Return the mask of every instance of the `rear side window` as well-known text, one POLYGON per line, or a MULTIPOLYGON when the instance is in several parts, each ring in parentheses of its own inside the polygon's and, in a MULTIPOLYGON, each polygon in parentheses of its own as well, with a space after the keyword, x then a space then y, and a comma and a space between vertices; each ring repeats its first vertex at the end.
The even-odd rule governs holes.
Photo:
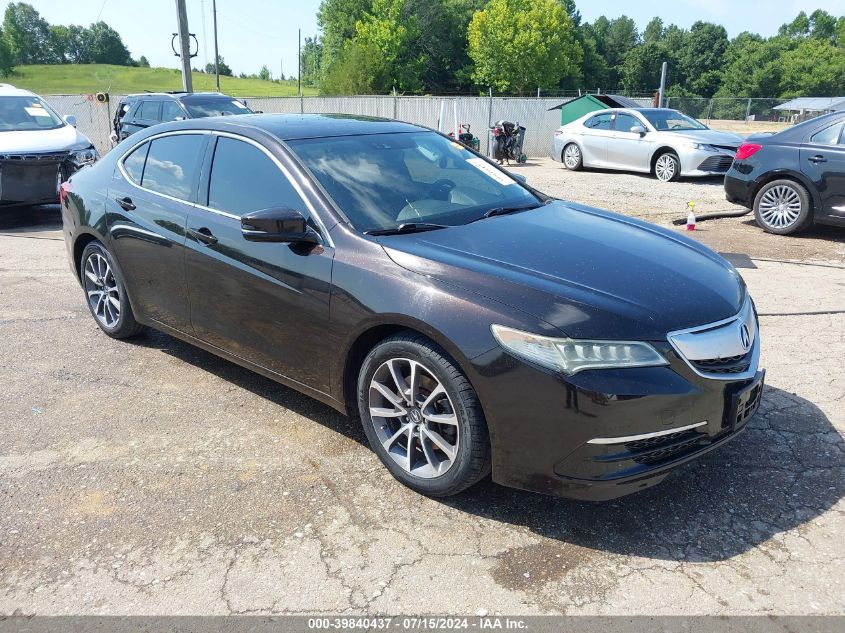
POLYGON ((162 102, 162 109, 160 119, 163 122, 167 122, 174 121, 185 118, 185 114, 177 103, 172 101, 162 102))
POLYGON ((843 122, 840 122, 823 129, 811 136, 810 142, 818 144, 823 144, 832 145, 840 143, 840 138, 843 126, 843 122))
POLYGON ((141 184, 143 172, 149 146, 149 143, 145 143, 129 154, 123 161, 123 167, 130 179, 136 184, 141 184))
POLYGON ((140 106, 137 113, 136 118, 142 120, 158 120, 159 104, 161 103, 157 101, 151 101, 143 101, 140 106))
POLYGON ((209 197, 208 204, 210 208, 238 215, 267 208, 286 206, 305 213, 305 206, 301 198, 287 178, 273 161, 262 151, 249 143, 221 136, 217 141, 209 183, 209 197))
POLYGON ((607 130, 611 130, 613 123, 613 115, 609 113, 607 114, 600 114, 592 117, 585 122, 585 126, 590 129, 607 130))
POLYGON ((148 153, 141 183, 144 188, 182 200, 191 200, 195 179, 201 158, 205 135, 191 134, 184 134, 158 138, 152 141, 148 153))

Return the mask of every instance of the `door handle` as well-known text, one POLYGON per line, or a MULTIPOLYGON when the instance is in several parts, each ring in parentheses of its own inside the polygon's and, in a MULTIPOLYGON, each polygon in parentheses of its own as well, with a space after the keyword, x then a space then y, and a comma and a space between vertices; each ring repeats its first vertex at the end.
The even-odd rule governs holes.
POLYGON ((827 159, 822 155, 814 155, 816 156, 809 157, 808 160, 814 164, 818 164, 827 162, 827 159))
POLYGON ((127 211, 131 211, 136 209, 136 206, 129 197, 123 197, 121 198, 115 198, 115 200, 121 208, 127 211))
POLYGON ((207 227, 202 227, 198 229, 188 228, 187 230, 189 234, 204 244, 211 245, 218 243, 218 238, 213 235, 207 227))

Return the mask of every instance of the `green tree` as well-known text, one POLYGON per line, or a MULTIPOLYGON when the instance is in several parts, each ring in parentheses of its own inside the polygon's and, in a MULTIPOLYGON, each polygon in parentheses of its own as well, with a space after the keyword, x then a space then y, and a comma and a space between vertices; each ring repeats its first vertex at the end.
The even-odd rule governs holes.
POLYGON ((89 29, 91 45, 90 52, 90 59, 91 63, 113 64, 127 66, 132 64, 130 53, 117 32, 103 21, 91 25, 89 29))
POLYGON ((261 69, 258 74, 258 78, 265 81, 272 81, 272 76, 270 71, 266 65, 263 65, 261 69))
POLYGON ((138 66, 140 67, 149 68, 150 64, 146 56, 142 55, 141 55, 138 60, 138 66))
POLYGON ((644 43, 657 43, 661 42, 665 39, 666 33, 662 19, 659 17, 654 17, 647 25, 643 32, 642 37, 644 43))
POLYGON ((50 32, 49 25, 31 5, 21 2, 13 3, 7 6, 4 16, 3 28, 14 62, 21 65, 28 64, 50 63, 53 59, 50 43, 50 32))
POLYGON ((793 97, 805 95, 820 96, 840 96, 845 82, 845 50, 834 46, 827 41, 811 38, 800 43, 794 48, 783 53, 778 61, 782 68, 780 87, 780 97, 793 97))
POLYGON ((660 84, 662 64, 666 57, 664 45, 651 41, 642 44, 629 51, 622 65, 621 74, 622 85, 627 92, 649 92, 657 90, 660 84))
POLYGON ((385 85, 388 77, 387 70, 379 51, 371 45, 365 45, 353 40, 346 45, 338 57, 325 72, 321 81, 320 90, 321 94, 371 94, 375 91, 375 87, 385 85))
MULTIPOLYGON (((218 61, 218 71, 221 76, 233 76, 233 72, 231 68, 226 63, 222 56, 218 55, 217 59, 218 61)), ((213 63, 207 63, 203 70, 207 74, 215 74, 215 68, 213 63)))
POLYGON ((0 29, 0 77, 6 77, 12 74, 14 66, 12 53, 4 33, 2 29, 0 29))
POLYGON ((616 88, 621 80, 622 65, 627 55, 639 43, 639 35, 635 24, 633 20, 624 15, 610 21, 607 30, 604 40, 604 50, 609 70, 609 76, 610 88, 616 88))
POLYGON ((556 87, 562 79, 578 72, 583 58, 583 53, 575 38, 573 20, 562 5, 554 0, 491 0, 484 9, 475 14, 468 28, 469 54, 475 64, 474 78, 480 85, 489 85, 501 92, 531 92, 538 87, 556 87))
POLYGON ((810 24, 811 37, 824 40, 834 44, 837 42, 837 19, 832 15, 821 9, 817 9, 809 16, 810 24))
POLYGON ((321 74, 322 44, 318 35, 313 38, 307 36, 301 52, 301 78, 303 85, 310 86, 315 86, 319 85, 321 74))
POLYGON ((387 74, 386 81, 392 85, 375 83, 373 87, 378 91, 387 91, 393 86, 403 91, 419 91, 422 87, 422 75, 426 59, 412 46, 413 42, 419 39, 420 25, 416 15, 404 12, 405 0, 373 0, 372 7, 356 25, 356 42, 365 49, 376 50, 382 58, 387 74))
POLYGON ((712 97, 720 85, 724 59, 729 43, 727 32, 723 26, 705 22, 698 21, 693 24, 686 40, 686 45, 681 52, 679 61, 684 75, 690 88, 694 93, 706 97, 712 97))
POLYGON ((317 15, 318 24, 322 32, 322 38, 323 48, 321 64, 322 71, 326 73, 340 56, 348 42, 356 36, 356 25, 370 10, 372 6, 372 0, 321 0, 317 15))

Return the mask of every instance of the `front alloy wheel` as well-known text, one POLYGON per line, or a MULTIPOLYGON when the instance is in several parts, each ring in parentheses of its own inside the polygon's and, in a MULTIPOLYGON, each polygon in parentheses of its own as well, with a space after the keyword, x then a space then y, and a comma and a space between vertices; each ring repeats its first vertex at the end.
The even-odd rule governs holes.
POLYGON ((680 175, 680 162, 678 157, 674 153, 666 152, 657 158, 654 169, 656 178, 663 182, 668 182, 676 180, 680 175))
POLYGON ((481 408, 474 390, 460 370, 444 351, 422 335, 408 332, 388 338, 373 349, 363 362, 358 381, 358 406, 366 434, 374 451, 394 476, 406 485, 424 494, 438 497, 454 494, 472 485, 489 472, 490 454, 488 433, 481 408))

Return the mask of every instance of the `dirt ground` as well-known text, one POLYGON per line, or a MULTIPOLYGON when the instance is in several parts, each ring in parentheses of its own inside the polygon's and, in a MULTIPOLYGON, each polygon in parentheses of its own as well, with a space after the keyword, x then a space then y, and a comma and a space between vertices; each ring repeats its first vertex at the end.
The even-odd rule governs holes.
MULTIPOLYGON (((583 503, 511 490, 486 482, 448 501, 423 498, 395 482, 367 447, 361 428, 319 403, 166 335, 152 332, 132 342, 113 341, 97 330, 68 267, 55 207, 0 216, 0 568, 0 614, 422 613, 427 614, 845 614, 845 372, 845 231, 819 228, 793 239, 766 235, 748 217, 703 224, 692 236, 728 255, 745 279, 759 309, 767 383, 761 408, 744 433, 730 444, 679 470, 659 486, 607 504, 583 503)), ((519 167, 531 183, 556 195, 663 223, 685 215, 686 200, 694 199, 700 212, 728 209, 717 181, 661 183, 645 176, 593 172, 573 173, 548 160, 519 167)))

